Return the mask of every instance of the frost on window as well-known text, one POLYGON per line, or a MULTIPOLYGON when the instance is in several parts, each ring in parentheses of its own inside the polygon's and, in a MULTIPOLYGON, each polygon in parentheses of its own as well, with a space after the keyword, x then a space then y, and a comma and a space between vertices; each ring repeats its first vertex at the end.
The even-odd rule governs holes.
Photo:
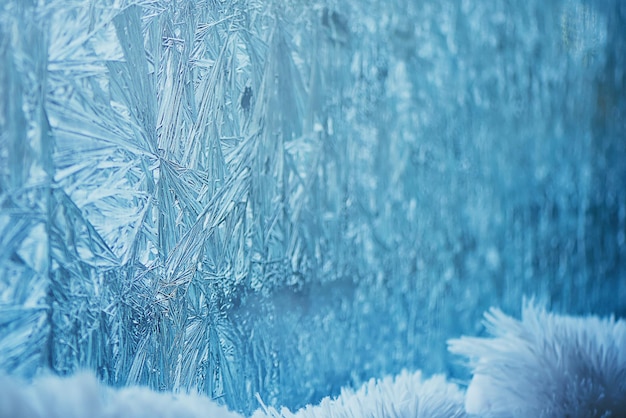
POLYGON ((539 1, 515 2, 369 0, 342 2, 330 0, 134 1, 4 0, 0 10, 0 371, 27 378, 49 371, 66 376, 87 368, 111 386, 142 384, 157 390, 201 393, 246 414, 259 407, 255 393, 269 406, 296 408, 404 369, 464 377, 457 361, 445 350, 448 337, 479 334, 481 313, 493 305, 518 313, 524 296, 533 297, 558 312, 626 315, 626 78, 626 13, 620 1, 539 1))

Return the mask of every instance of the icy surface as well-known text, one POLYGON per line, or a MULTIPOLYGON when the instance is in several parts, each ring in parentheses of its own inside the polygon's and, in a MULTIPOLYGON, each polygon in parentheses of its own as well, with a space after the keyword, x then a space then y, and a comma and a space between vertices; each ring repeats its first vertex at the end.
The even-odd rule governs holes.
POLYGON ((458 375, 462 373, 444 346, 447 338, 480 333, 480 314, 491 305, 516 312, 523 295, 533 295, 556 312, 626 315, 626 4, 621 1, 413 1, 97 0, 3 0, 0 9, 0 369, 11 375, 30 377, 49 371, 62 375, 89 368, 104 382, 118 386, 141 384, 157 390, 196 391, 244 413, 257 409, 256 393, 269 405, 296 408, 403 369, 458 375))

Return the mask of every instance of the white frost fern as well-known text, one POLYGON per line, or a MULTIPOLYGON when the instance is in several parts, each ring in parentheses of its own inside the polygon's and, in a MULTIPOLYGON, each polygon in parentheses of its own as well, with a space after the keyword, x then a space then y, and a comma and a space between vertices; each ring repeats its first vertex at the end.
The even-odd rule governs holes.
POLYGON ((438 375, 426 380, 422 379, 421 371, 413 373, 404 372, 394 377, 387 377, 381 380, 372 379, 356 391, 344 389, 336 399, 324 398, 319 405, 314 406, 310 405, 294 413, 285 408, 280 411, 270 407, 256 413, 252 418, 261 418, 265 417, 278 418, 363 418, 371 417, 392 418, 460 418, 466 417, 463 406, 464 394, 455 384, 447 382, 443 375, 438 375))
POLYGON ((487 329, 494 338, 474 338, 464 337, 449 341, 450 351, 469 357, 474 375, 466 393, 466 412, 484 417, 626 417, 626 322, 622 320, 602 319, 595 317, 574 317, 551 314, 530 304, 524 306, 521 320, 515 320, 495 308, 485 315, 487 329))

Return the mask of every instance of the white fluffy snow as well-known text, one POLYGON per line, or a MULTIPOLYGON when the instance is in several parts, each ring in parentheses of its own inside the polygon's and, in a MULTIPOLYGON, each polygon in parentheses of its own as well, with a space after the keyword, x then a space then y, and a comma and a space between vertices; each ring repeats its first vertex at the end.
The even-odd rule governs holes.
POLYGON ((171 418, 240 418, 241 416, 228 410, 205 397, 195 395, 160 393, 141 387, 131 387, 117 390, 101 385, 92 374, 84 372, 67 378, 51 376, 37 379, 31 384, 6 376, 0 377, 0 418, 171 418))
POLYGON ((514 319, 493 308, 486 316, 486 326, 493 338, 473 338, 465 337, 450 341, 450 351, 469 357, 474 376, 467 390, 465 404, 467 412, 485 417, 626 417, 626 321, 610 318, 561 316, 549 313, 530 304, 525 304, 521 320, 514 319))
POLYGON ((454 384, 447 382, 443 375, 437 375, 426 380, 422 379, 421 372, 412 373, 404 372, 394 378, 388 377, 381 380, 372 379, 356 391, 345 389, 335 400, 327 397, 322 400, 319 405, 306 407, 294 413, 285 408, 280 411, 270 407, 256 413, 253 418, 269 417, 274 418, 320 418, 324 417, 343 418, 377 417, 394 418, 408 417, 415 418, 460 418, 466 416, 463 408, 464 396, 463 392, 454 384))

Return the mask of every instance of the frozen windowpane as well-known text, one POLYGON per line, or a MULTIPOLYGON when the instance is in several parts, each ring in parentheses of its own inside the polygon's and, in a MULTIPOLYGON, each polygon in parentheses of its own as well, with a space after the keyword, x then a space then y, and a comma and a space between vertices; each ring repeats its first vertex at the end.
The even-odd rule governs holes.
POLYGON ((445 347, 448 338, 481 333, 481 314, 492 305, 519 314, 524 295, 559 313, 626 316, 626 31, 626 11, 621 1, 572 0, 511 2, 374 0, 330 1, 232 0, 131 1, 3 0, 0 11, 0 371, 27 379, 50 371, 65 376, 87 368, 112 387, 139 384, 161 391, 198 392, 245 414, 259 407, 255 393, 270 407, 295 409, 405 369, 466 379, 467 373, 445 347))

